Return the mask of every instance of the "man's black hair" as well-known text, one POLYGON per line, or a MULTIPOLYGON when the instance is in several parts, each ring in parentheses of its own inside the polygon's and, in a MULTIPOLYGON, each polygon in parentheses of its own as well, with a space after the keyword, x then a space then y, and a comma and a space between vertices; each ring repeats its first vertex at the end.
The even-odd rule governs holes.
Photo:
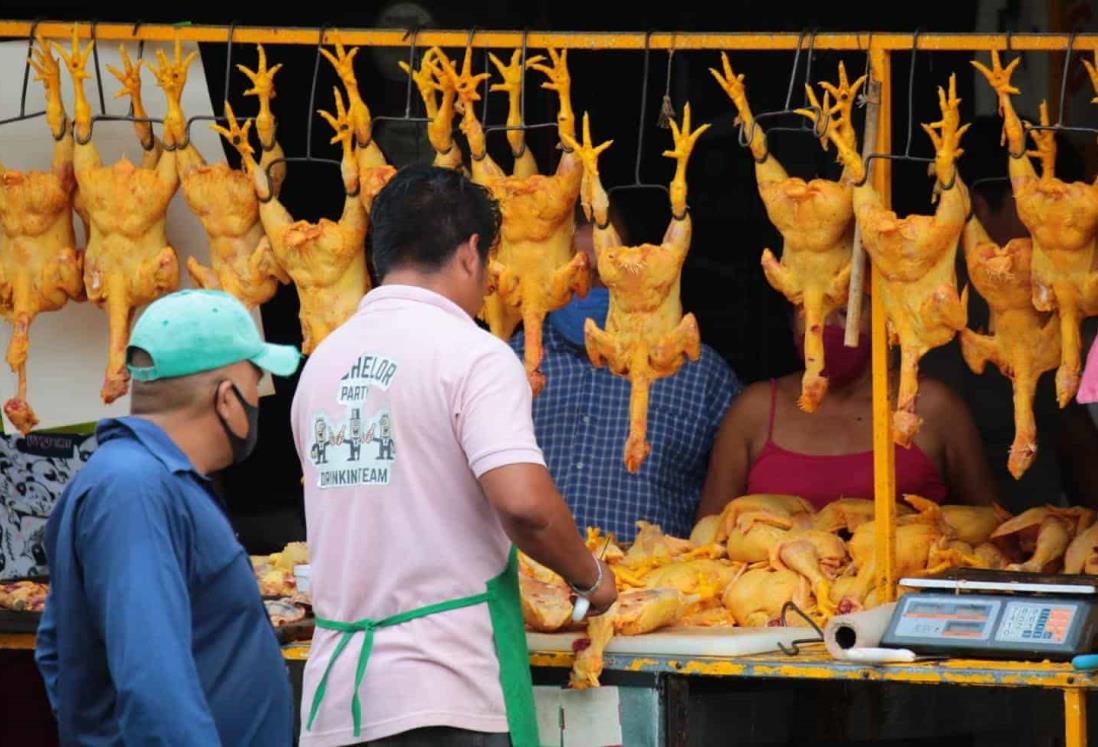
POLYGON ((475 234, 479 235, 478 252, 484 262, 497 239, 501 220, 500 207, 487 189, 472 182, 457 170, 424 165, 413 165, 401 169, 375 198, 371 211, 371 252, 375 273, 381 280, 396 267, 409 266, 428 272, 439 270, 452 257, 458 246, 475 234))

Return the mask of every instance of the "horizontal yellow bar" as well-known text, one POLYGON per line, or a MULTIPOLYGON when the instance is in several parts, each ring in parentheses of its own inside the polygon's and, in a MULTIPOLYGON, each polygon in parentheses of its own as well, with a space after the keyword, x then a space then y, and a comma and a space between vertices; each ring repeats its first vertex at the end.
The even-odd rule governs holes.
MULTIPOLYGON (((742 33, 654 32, 649 36, 642 32, 554 32, 528 32, 526 45, 533 48, 549 47, 594 50, 643 50, 646 46, 655 50, 794 50, 800 39, 806 47, 811 38, 795 33, 742 33)), ((96 39, 107 41, 142 40, 167 42, 175 38, 176 32, 183 41, 224 42, 228 40, 229 26, 149 24, 137 26, 133 24, 99 23, 95 30, 96 39)), ((861 32, 857 33, 820 33, 813 42, 816 50, 865 50, 869 43, 883 50, 910 50, 914 41, 911 34, 861 32)), ((928 33, 918 36, 918 49, 940 51, 975 51, 1007 48, 1004 34, 949 34, 928 33)), ((246 43, 317 45, 320 29, 255 27, 238 26, 233 31, 233 42, 246 43)), ((407 31, 378 29, 340 29, 337 34, 342 42, 350 45, 407 47, 412 39, 407 31)), ((1069 40, 1069 34, 1016 34, 1011 37, 1012 50, 1063 51, 1069 40)), ((472 36, 473 47, 518 48, 523 45, 523 31, 478 31, 472 36)), ((418 46, 464 47, 469 39, 469 31, 424 30, 415 37, 418 46)), ((0 21, 0 37, 26 37, 31 33, 32 21, 0 21)), ((37 26, 45 36, 53 38, 71 36, 71 22, 43 22, 37 26)), ((1074 48, 1080 50, 1098 49, 1098 34, 1082 34, 1075 37, 1074 48)), ((91 23, 81 23, 78 34, 83 38, 91 38, 91 23)), ((331 30, 325 32, 325 43, 333 43, 336 34, 331 30)))

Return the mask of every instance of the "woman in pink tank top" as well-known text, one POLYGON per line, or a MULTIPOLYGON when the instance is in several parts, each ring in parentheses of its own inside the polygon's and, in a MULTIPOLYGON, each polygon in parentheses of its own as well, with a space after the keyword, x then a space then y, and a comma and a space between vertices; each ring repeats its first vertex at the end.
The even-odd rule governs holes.
MULTIPOLYGON (((869 363, 868 312, 863 316, 860 346, 850 349, 843 345, 844 313, 836 311, 824 328, 825 370, 830 389, 815 413, 803 413, 796 404, 801 392, 801 373, 752 385, 739 396, 727 412, 714 444, 698 517, 718 513, 728 501, 740 495, 764 493, 802 496, 818 509, 842 497, 872 498, 874 493, 872 442, 872 387, 869 363)), ((940 502, 983 504, 996 500, 996 487, 984 455, 982 442, 963 401, 946 386, 933 380, 922 380, 916 412, 925 420, 910 449, 895 447, 897 496, 912 493, 940 502)), ((803 318, 795 321, 795 334, 803 341, 803 318)))

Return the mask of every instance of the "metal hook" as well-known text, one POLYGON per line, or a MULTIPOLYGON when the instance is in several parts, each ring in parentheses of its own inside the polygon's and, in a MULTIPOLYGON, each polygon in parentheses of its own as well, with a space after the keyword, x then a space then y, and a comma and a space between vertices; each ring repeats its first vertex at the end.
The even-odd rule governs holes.
POLYGON ((1064 62, 1062 70, 1057 127, 1062 127, 1063 123, 1066 100, 1066 88, 1074 44, 1078 31, 1078 27, 1076 27, 1070 32, 1066 49, 1064 62))
POLYGON ((229 101, 230 77, 232 66, 232 58, 235 28, 238 22, 234 20, 229 25, 227 35, 226 61, 225 66, 223 94, 222 101, 229 101))
POLYGON ((808 638, 793 640, 788 648, 784 643, 779 642, 778 646, 782 653, 788 656, 795 656, 800 654, 800 646, 815 643, 822 643, 824 639, 823 631, 813 619, 802 610, 792 601, 788 601, 783 606, 781 612, 781 621, 783 626, 785 626, 786 617, 789 612, 793 612, 808 624, 817 634, 817 638, 808 638))
MULTIPOLYGON (((28 48, 26 58, 22 87, 22 91, 20 105, 20 118, 25 117, 26 98, 29 81, 29 74, 31 67, 35 38, 35 33, 39 24, 43 19, 39 18, 34 20, 30 28, 28 36, 28 48)), ((47 48, 47 53, 52 54, 47 48)))
POLYGON ((648 91, 648 85, 650 77, 650 69, 651 37, 654 30, 647 30, 645 34, 645 44, 644 65, 642 79, 642 87, 641 104, 638 122, 638 139, 634 165, 634 183, 612 187, 608 190, 608 194, 621 190, 632 189, 644 189, 648 188, 657 189, 667 192, 667 186, 654 184, 646 184, 641 181, 641 161, 643 153, 644 133, 647 109, 648 91))
POLYGON ((665 89, 662 100, 660 113, 657 122, 657 126, 667 130, 669 124, 675 117, 675 111, 671 99, 671 89, 673 62, 675 51, 674 45, 675 41, 675 35, 672 31, 671 40, 668 49, 668 56, 666 70, 665 89))
POLYGON ((98 52, 98 47, 96 31, 99 21, 94 19, 91 23, 90 36, 96 73, 96 81, 98 94, 100 105, 100 114, 105 116, 105 98, 102 81, 102 77, 98 52))
POLYGON ((417 40, 419 29, 418 24, 405 31, 404 39, 410 38, 408 66, 409 66, 409 73, 406 90, 406 97, 405 118, 411 118, 413 73, 415 69, 417 49, 417 40))
POLYGON ((804 38, 807 33, 807 29, 803 29, 798 37, 797 46, 790 78, 787 89, 787 96, 785 101, 784 110, 788 111, 792 101, 792 95, 795 83, 804 38))
POLYGON ((909 157, 912 137, 914 115, 913 106, 913 95, 916 63, 917 59, 918 45, 918 39, 921 32, 921 28, 916 28, 913 33, 909 75, 908 92, 908 116, 907 131, 904 155, 909 157))
MULTIPOLYGON (((526 70, 528 47, 528 27, 524 27, 522 32, 521 43, 521 59, 520 63, 522 73, 520 81, 520 124, 525 127, 526 121, 526 99, 525 92, 526 70)), ((524 140, 523 151, 525 152, 526 145, 524 140)))
MULTIPOLYGON (((317 48, 310 91, 306 133, 306 159, 311 161, 312 155, 312 136, 313 120, 315 116, 315 97, 320 65, 320 61, 322 56, 321 52, 324 40, 324 36, 328 28, 327 24, 319 27, 317 48)), ((270 175, 270 167, 268 167, 268 179, 270 175)))

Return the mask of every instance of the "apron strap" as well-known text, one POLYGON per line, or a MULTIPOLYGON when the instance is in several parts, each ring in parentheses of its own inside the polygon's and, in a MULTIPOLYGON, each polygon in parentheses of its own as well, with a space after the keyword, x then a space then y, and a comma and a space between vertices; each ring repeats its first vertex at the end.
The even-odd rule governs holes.
POLYGON ((355 633, 363 631, 364 635, 357 662, 351 706, 355 738, 359 738, 361 729, 361 708, 359 692, 373 644, 374 634, 376 629, 400 624, 431 615, 488 602, 489 595, 487 591, 480 594, 449 600, 400 613, 378 620, 366 618, 351 622, 344 622, 315 617, 315 625, 319 628, 343 633, 333 652, 313 698, 307 723, 306 730, 311 730, 320 705, 325 697, 329 676, 335 662, 340 656, 355 633))

